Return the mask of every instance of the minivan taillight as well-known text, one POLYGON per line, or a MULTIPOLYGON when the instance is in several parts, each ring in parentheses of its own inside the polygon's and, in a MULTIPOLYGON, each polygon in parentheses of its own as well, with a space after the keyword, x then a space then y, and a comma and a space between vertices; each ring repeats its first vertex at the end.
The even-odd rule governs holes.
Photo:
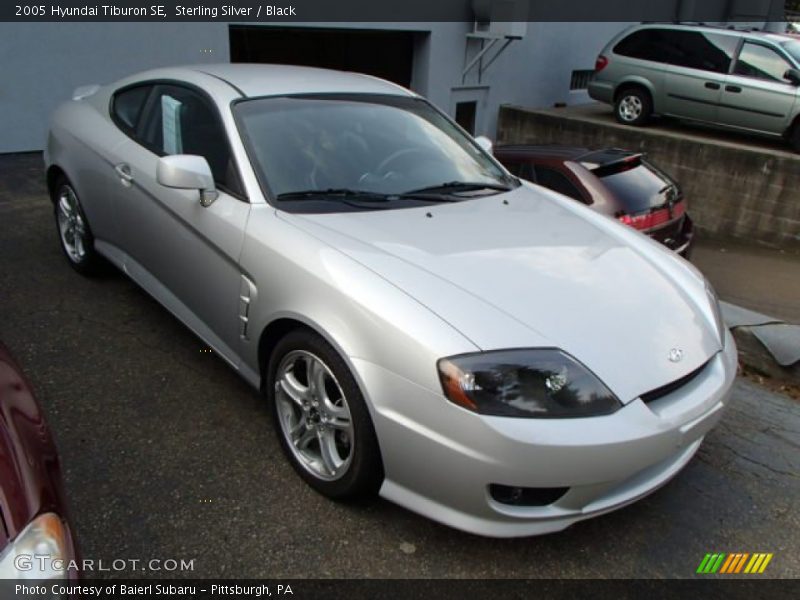
POLYGON ((596 60, 595 67, 595 73, 602 71, 608 64, 608 60, 604 55, 599 55, 596 60))

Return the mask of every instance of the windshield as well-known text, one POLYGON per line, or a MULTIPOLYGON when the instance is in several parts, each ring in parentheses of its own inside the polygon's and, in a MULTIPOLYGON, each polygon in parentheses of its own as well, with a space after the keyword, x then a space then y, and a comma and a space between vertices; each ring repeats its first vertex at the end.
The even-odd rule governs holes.
POLYGON ((304 95, 254 99, 236 103, 235 111, 253 162, 270 194, 279 200, 311 195, 320 200, 313 192, 339 191, 323 199, 329 202, 352 203, 353 193, 342 195, 343 191, 386 196, 400 195, 435 188, 441 196, 457 194, 456 181, 470 184, 468 197, 474 196, 483 184, 496 187, 479 193, 496 193, 502 188, 516 187, 515 180, 507 175, 467 136, 423 99, 409 97, 377 95, 304 95))
POLYGON ((783 43, 782 45, 785 50, 789 53, 796 63, 800 64, 800 40, 792 40, 783 43))

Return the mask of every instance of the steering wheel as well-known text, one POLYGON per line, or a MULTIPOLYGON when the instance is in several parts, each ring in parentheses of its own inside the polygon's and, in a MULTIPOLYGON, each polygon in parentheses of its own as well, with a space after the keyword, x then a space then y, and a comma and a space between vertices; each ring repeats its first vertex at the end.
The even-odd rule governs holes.
POLYGON ((376 174, 387 176, 391 174, 391 171, 388 167, 399 159, 408 156, 415 154, 430 155, 435 153, 431 149, 425 148, 414 147, 410 148, 406 148, 396 151, 383 160, 376 168, 376 174))

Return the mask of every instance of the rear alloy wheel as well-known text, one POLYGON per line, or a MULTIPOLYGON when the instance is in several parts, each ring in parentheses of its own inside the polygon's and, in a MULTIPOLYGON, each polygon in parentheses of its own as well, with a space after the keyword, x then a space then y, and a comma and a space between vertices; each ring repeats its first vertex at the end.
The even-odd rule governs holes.
POLYGON ((615 115, 617 120, 621 123, 629 125, 640 126, 646 123, 651 115, 652 111, 652 102, 648 93, 642 89, 636 88, 628 88, 619 93, 615 107, 615 115))
POLYGON ((327 342, 312 332, 299 330, 288 334, 276 347, 269 365, 268 397, 282 448, 301 477, 318 491, 329 497, 342 500, 369 497, 376 493, 382 481, 383 475, 378 444, 364 399, 345 363, 327 342))
POLYGON ((54 206, 57 228, 62 249, 70 264, 75 270, 84 275, 96 274, 100 268, 101 260, 94 250, 94 239, 74 188, 64 178, 57 183, 54 199, 54 206))

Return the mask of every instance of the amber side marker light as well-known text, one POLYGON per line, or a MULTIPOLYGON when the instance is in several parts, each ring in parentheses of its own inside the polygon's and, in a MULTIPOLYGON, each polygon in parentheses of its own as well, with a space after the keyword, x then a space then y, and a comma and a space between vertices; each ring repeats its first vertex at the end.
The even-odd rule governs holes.
POLYGON ((466 393, 463 386, 464 380, 467 376, 461 369, 451 362, 445 359, 440 361, 439 366, 439 372, 442 384, 447 397, 455 403, 465 408, 474 412, 478 412, 478 406, 466 393))

